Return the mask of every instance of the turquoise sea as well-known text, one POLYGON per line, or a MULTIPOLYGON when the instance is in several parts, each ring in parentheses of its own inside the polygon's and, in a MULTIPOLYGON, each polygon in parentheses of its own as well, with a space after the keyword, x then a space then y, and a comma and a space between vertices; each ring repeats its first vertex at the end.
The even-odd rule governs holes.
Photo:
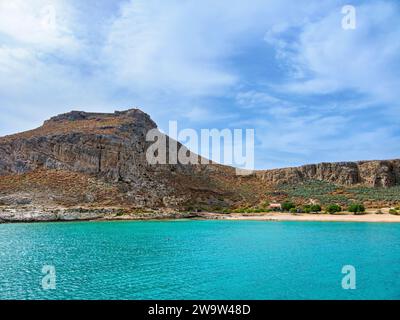
POLYGON ((286 222, 234 221, 181 221, 33 223, 29 224, 0 224, 0 299, 400 299, 400 224, 392 223, 286 222), (353 265, 356 271, 356 289, 342 289, 343 265, 353 265), (55 289, 42 289, 42 269, 46 264, 55 270, 55 289))

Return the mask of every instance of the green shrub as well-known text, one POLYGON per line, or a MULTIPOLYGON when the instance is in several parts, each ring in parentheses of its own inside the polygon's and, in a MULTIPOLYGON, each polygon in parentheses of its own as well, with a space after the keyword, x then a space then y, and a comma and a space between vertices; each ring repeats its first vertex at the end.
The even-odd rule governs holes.
POLYGON ((319 195, 323 195, 328 194, 334 191, 339 187, 331 183, 323 181, 317 180, 310 180, 302 183, 296 184, 295 185, 291 184, 285 184, 280 186, 280 189, 288 194, 293 197, 311 198, 319 195))
POLYGON ((294 203, 287 201, 281 204, 283 212, 284 211, 290 211, 291 209, 296 207, 294 203))
POLYGON ((336 212, 341 212, 342 210, 342 209, 339 205, 335 204, 331 204, 326 207, 326 212, 330 213, 331 214, 338 213, 336 212))
POLYGON ((357 214, 365 212, 365 209, 364 205, 360 204, 351 204, 350 206, 349 204, 348 211, 356 214, 357 214))
POLYGON ((311 212, 317 213, 315 212, 321 212, 322 210, 321 206, 318 204, 313 204, 315 205, 311 205, 311 212))
POLYGON ((302 209, 303 212, 306 213, 311 213, 311 206, 309 205, 304 205, 302 209))
POLYGON ((385 201, 390 202, 394 201, 396 202, 400 201, 400 187, 398 184, 397 186, 386 188, 362 187, 358 187, 348 188, 347 191, 353 194, 352 198, 354 198, 358 201, 362 202, 363 201, 385 201))
POLYGON ((395 215, 399 215, 398 211, 395 209, 391 208, 389 211, 389 213, 395 215))
POLYGON ((290 208, 289 211, 291 213, 297 213, 297 209, 295 208, 290 208))
POLYGON ((280 192, 274 192, 278 195, 284 195, 289 199, 301 198, 304 200, 311 199, 315 199, 325 207, 330 204, 335 203, 346 207, 351 204, 352 199, 356 202, 361 203, 369 201, 380 201, 396 203, 396 209, 400 212, 400 185, 387 188, 363 187, 341 187, 329 182, 313 180, 310 180, 305 182, 293 185, 294 184, 282 184, 278 186, 280 192), (344 191, 341 194, 340 191, 344 191))

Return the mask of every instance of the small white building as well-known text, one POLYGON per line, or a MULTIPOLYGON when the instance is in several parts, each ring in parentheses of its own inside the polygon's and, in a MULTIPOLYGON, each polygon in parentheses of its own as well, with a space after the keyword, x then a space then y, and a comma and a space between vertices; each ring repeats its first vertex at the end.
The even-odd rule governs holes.
POLYGON ((274 210, 282 210, 282 205, 279 203, 272 203, 269 205, 269 209, 274 210))

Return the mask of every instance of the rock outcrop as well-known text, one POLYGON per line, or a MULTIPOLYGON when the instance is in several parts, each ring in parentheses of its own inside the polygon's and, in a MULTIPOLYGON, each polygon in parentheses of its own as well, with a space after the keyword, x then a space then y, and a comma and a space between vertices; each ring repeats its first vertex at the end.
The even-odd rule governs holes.
POLYGON ((131 180, 143 174, 143 169, 146 165, 144 137, 148 130, 156 128, 155 123, 142 111, 136 109, 112 114, 103 114, 79 112, 75 111, 52 118, 45 122, 43 126, 35 130, 3 138, 0 142, 0 175, 12 173, 21 174, 40 168, 51 169, 61 169, 93 174, 100 174, 114 180, 131 180))
POLYGON ((400 184, 400 160, 389 160, 385 161, 369 161, 351 162, 323 163, 298 167, 261 171, 257 172, 257 176, 263 180, 275 184, 293 184, 300 183, 307 180, 320 180, 329 182, 340 185, 349 186, 358 184, 373 187, 391 187, 400 184))

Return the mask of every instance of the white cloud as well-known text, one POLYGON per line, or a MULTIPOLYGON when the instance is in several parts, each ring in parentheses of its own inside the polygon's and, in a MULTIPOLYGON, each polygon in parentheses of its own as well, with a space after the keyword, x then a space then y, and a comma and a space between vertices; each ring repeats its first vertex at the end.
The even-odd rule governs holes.
POLYGON ((272 95, 265 92, 262 92, 254 90, 250 90, 250 91, 239 92, 236 96, 236 100, 238 104, 246 108, 259 107, 260 105, 261 104, 265 106, 280 104, 284 103, 283 102, 282 100, 272 95))
POLYGON ((257 163, 257 168, 269 168, 295 166, 309 163, 341 161, 373 160, 387 158, 397 158, 400 139, 394 132, 396 128, 392 127, 385 127, 365 128, 361 126, 358 130, 354 125, 358 120, 351 117, 335 116, 323 116, 318 115, 302 117, 286 117, 269 120, 261 120, 255 123, 257 138, 259 144, 256 148, 256 158, 263 161, 257 163))
POLYGON ((88 60, 87 46, 84 40, 79 37, 78 31, 81 26, 77 22, 75 16, 76 12, 70 2, 62 0, 34 0, 30 1, 16 0, 12 1, 0 0, 0 94, 1 110, 4 115, 0 120, 0 135, 8 134, 33 128, 41 124, 43 120, 57 113, 69 111, 73 108, 83 108, 89 110, 104 110, 107 101, 103 83, 84 74, 81 68, 88 60))
POLYGON ((262 127, 264 128, 263 132, 257 131, 261 140, 261 147, 270 152, 286 152, 306 155, 310 155, 311 153, 324 148, 324 141, 336 136, 339 130, 345 130, 349 120, 341 116, 327 116, 315 115, 301 116, 297 115, 295 116, 285 116, 277 117, 269 121, 267 120, 262 127))
MULTIPOLYGON (((222 122, 232 120, 237 116, 233 113, 229 113, 223 112, 216 110, 211 110, 207 108, 196 106, 192 108, 187 112, 183 113, 183 117, 187 119, 193 123, 205 123, 210 124, 214 122, 222 122)), ((228 127, 228 124, 223 123, 223 127, 228 127)))
MULTIPOLYGON (((207 30, 202 30, 201 26, 197 20, 197 14, 189 4, 180 2, 179 6, 172 3, 166 3, 158 1, 143 1, 139 0, 130 2, 122 7, 121 14, 112 24, 109 32, 107 45, 104 49, 103 59, 109 62, 115 80, 124 87, 132 86, 139 90, 156 90, 160 92, 171 93, 178 92, 183 95, 209 94, 217 90, 233 84, 236 80, 235 75, 225 71, 222 65, 216 64, 217 60, 224 53, 207 41, 207 30)), ((217 43, 217 48, 224 44, 217 43)))
POLYGON ((67 2, 60 0, 32 0, 28 1, 20 0, 7 1, 3 0, 0 3, 0 33, 9 38, 12 45, 26 45, 31 46, 38 51, 48 51, 55 50, 74 51, 78 49, 78 44, 71 30, 71 7, 67 6, 67 2))
POLYGON ((300 110, 301 105, 299 104, 296 105, 289 101, 276 97, 275 95, 260 91, 251 90, 249 91, 239 92, 236 96, 236 103, 241 107, 245 109, 252 109, 265 116, 291 116, 300 110))
POLYGON ((110 67, 114 80, 124 87, 134 87, 138 90, 148 92, 158 91, 167 94, 177 94, 182 97, 187 96, 218 95, 240 82, 239 66, 232 67, 229 60, 242 51, 250 39, 259 39, 260 43, 266 30, 283 19, 290 21, 301 20, 304 15, 311 14, 324 7, 323 3, 318 7, 317 2, 300 4, 289 1, 270 1, 254 0, 250 5, 237 0, 222 0, 217 2, 209 0, 197 1, 186 1, 134 0, 123 5, 120 13, 110 26, 107 45, 104 49, 102 60, 110 63, 110 67), (289 3, 293 10, 287 10, 289 3))
POLYGON ((58 0, 53 1, 43 0, 24 1, 20 0, 10 1, 0 0, 0 91, 2 95, 2 104, 15 103, 14 108, 18 108, 19 102, 25 98, 28 102, 37 99, 41 99, 45 105, 46 98, 55 99, 49 96, 67 89, 64 84, 71 82, 72 73, 68 66, 56 60, 64 60, 79 52, 80 43, 70 30, 68 25, 72 23, 70 15, 71 11, 64 1, 58 0), (55 62, 51 59, 56 56, 55 62))
POLYGON ((283 85, 281 89, 303 94, 316 94, 336 92, 342 90, 353 90, 379 102, 392 102, 397 100, 396 88, 400 86, 399 74, 400 68, 398 57, 400 50, 400 44, 398 40, 400 36, 400 27, 398 23, 400 12, 397 4, 381 1, 356 6, 357 20, 357 26, 355 30, 344 30, 341 26, 341 20, 342 16, 339 7, 316 21, 308 21, 300 29, 294 40, 287 37, 287 33, 293 32, 288 25, 268 34, 266 40, 278 49, 278 56, 288 62, 293 71, 292 81, 283 85))

